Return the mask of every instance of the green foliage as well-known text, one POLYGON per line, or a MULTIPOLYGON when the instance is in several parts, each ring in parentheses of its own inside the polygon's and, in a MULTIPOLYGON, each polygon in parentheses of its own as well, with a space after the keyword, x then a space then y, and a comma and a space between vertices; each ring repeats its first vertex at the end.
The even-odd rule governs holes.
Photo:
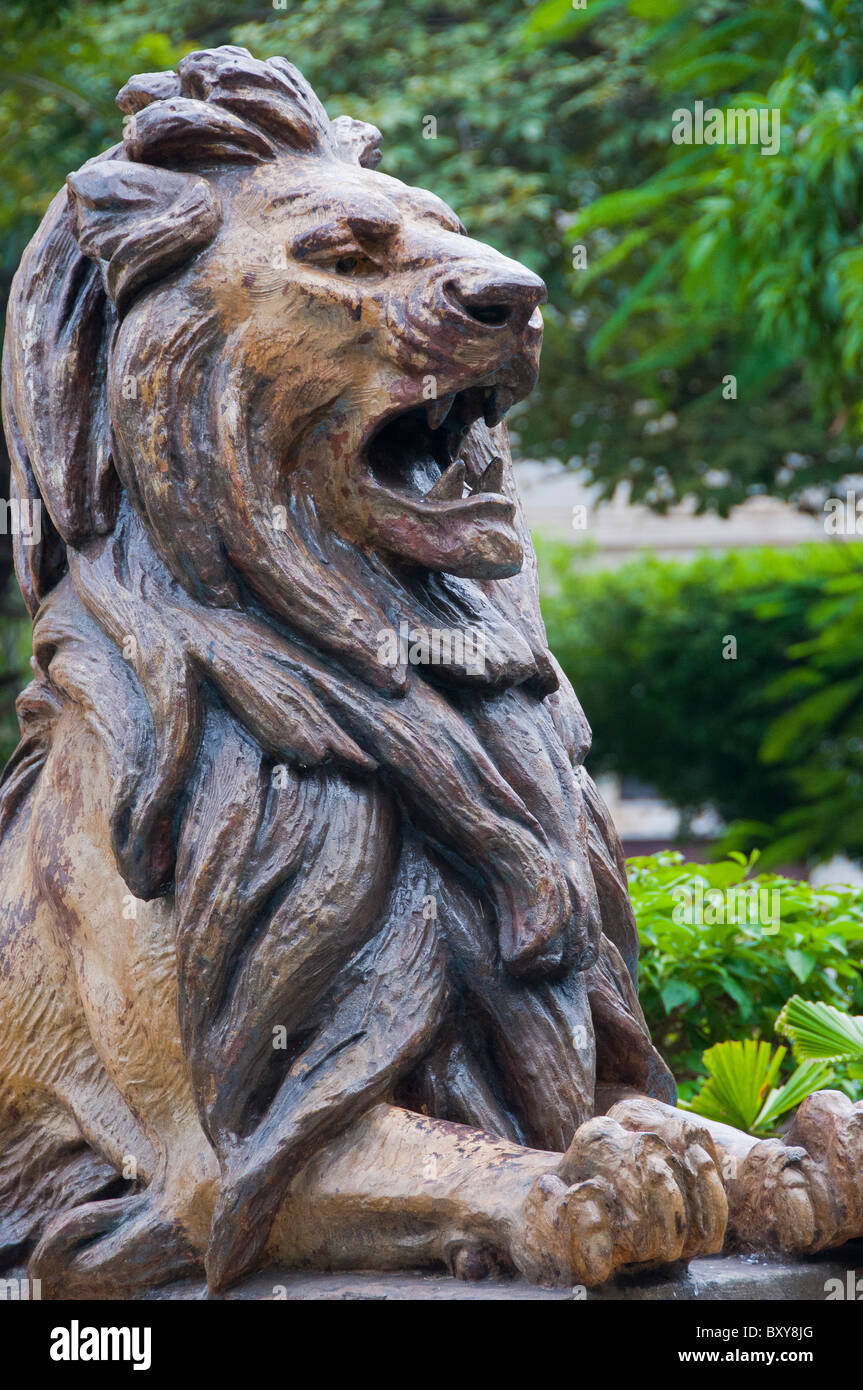
MULTIPOLYGON (((809 999, 854 1012, 863 1011, 863 889, 839 886, 826 888, 772 874, 752 874, 753 864, 741 855, 711 866, 686 863, 679 853, 668 852, 628 860, 629 884, 641 942, 639 976, 641 1000, 652 1038, 682 1084, 682 1095, 692 1093, 692 1079, 702 1072, 702 1051, 719 1041, 771 1038, 776 1018, 790 997, 804 986, 809 999), (778 894, 779 916, 766 927, 759 922, 727 920, 745 914, 728 912, 724 921, 704 924, 690 920, 694 914, 680 911, 681 904, 700 889, 730 889, 743 884, 778 894)), ((853 1089, 863 1070, 840 1069, 841 1084, 853 1089)))
POLYGON ((538 542, 545 619, 551 645, 576 688, 594 732, 591 770, 633 775, 652 785, 687 816, 707 805, 714 806, 727 824, 739 823, 729 844, 771 846, 769 863, 786 863, 843 852, 863 856, 863 548, 859 544, 811 545, 787 551, 763 550, 704 556, 689 564, 640 558, 614 571, 591 571, 569 544, 538 542), (729 636, 736 639, 736 659, 724 659, 729 636))
MULTIPOLYGON (((577 277, 588 368, 603 371, 608 387, 588 410, 591 439, 587 459, 599 481, 631 476, 636 496, 660 507, 690 492, 704 506, 723 510, 755 490, 798 496, 813 484, 830 493, 843 473, 850 473, 862 433, 863 275, 857 212, 863 190, 863 2, 835 0, 803 5, 794 0, 752 6, 747 0, 620 0, 574 12, 568 0, 545 0, 527 23, 535 43, 595 43, 623 85, 617 99, 606 90, 604 113, 630 141, 625 156, 604 124, 598 129, 594 153, 613 170, 609 183, 568 219, 567 239, 587 247, 589 271, 577 277), (765 108, 781 112, 781 148, 765 157, 757 145, 678 145, 670 139, 673 114, 698 100, 708 108, 765 108), (723 400, 720 386, 727 373, 737 377, 738 400, 723 400), (653 413, 631 415, 636 394, 653 413), (657 433, 659 419, 673 422, 657 433)), ((545 419, 563 431, 567 401, 553 384, 545 419)))
POLYGON ((795 1058, 805 1060, 844 1061, 863 1062, 863 1016, 853 1017, 826 1003, 811 1003, 795 995, 786 1004, 776 1023, 776 1031, 792 1040, 795 1058))
MULTIPOLYGON (((853 858, 863 856, 863 595, 861 575, 856 562, 843 571, 826 576, 821 595, 808 606, 798 640, 788 649, 789 663, 785 671, 778 670, 769 691, 774 714, 761 747, 761 758, 770 775, 787 778, 793 804, 778 820, 778 834, 770 852, 774 860, 804 857, 823 858, 840 849, 853 858)), ((764 611, 768 619, 784 596, 775 593, 764 611)), ((738 831, 738 839, 746 839, 746 826, 738 831)))
POLYGON ((830 1085, 834 1077, 829 1067, 814 1061, 802 1062, 784 1085, 775 1086, 787 1050, 781 1046, 773 1053, 769 1043, 747 1040, 718 1043, 706 1051, 703 1060, 709 1077, 684 1108, 710 1119, 717 1120, 754 1135, 764 1135, 773 1132, 782 1116, 798 1106, 811 1093, 830 1085))

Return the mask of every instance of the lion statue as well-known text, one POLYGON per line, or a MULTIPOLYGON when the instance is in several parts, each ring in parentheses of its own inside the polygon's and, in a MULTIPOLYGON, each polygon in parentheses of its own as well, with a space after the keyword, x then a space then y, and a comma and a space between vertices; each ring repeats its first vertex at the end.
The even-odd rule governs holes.
POLYGON ((529 270, 471 238, 442 200, 377 171, 379 131, 343 116, 333 121, 292 64, 228 46, 185 56, 175 72, 137 75, 119 92, 125 139, 69 177, 24 255, 11 295, 3 372, 4 419, 18 504, 42 507, 41 534, 16 537, 16 573, 33 621, 33 679, 18 700, 21 739, 0 786, 0 1260, 23 1262, 51 1297, 124 1296, 204 1270, 214 1292, 263 1267, 446 1268, 465 1279, 511 1270, 536 1283, 600 1285, 622 1267, 658 1265, 736 1245, 808 1252, 863 1234, 863 1108, 827 1091, 800 1108, 787 1142, 757 1140, 677 1111, 674 1081, 649 1039, 636 991, 637 940, 619 841, 584 764, 590 732, 574 694, 548 649, 538 604, 535 561, 514 479, 503 416, 536 382, 545 287, 529 270), (442 658, 429 633, 458 633, 442 658))

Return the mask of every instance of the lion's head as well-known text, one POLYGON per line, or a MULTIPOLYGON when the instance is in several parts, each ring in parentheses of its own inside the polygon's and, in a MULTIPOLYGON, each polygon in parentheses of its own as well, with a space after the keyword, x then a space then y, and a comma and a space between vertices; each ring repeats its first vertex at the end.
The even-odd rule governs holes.
MULTIPOLYGON (((220 382, 224 395, 210 407, 242 417, 255 437, 255 456, 272 458, 279 473, 265 481, 271 503, 311 495, 324 523, 356 544, 431 570, 495 578, 518 571, 523 556, 499 470, 485 463, 479 435, 534 385, 541 333, 542 282, 524 268, 469 237, 442 201, 363 165, 340 123, 321 118, 307 129, 305 149, 285 148, 285 132, 264 142, 251 113, 237 135, 242 161, 209 173, 200 187, 201 221, 213 217, 213 238, 155 294, 141 296, 125 313, 113 351, 111 412, 123 451, 129 459, 142 452, 141 410, 123 396, 124 383, 135 379, 150 402, 159 399, 158 362, 166 335, 193 322, 220 342, 254 390, 248 394, 233 379, 220 382)), ((134 171, 108 160, 71 178, 79 242, 91 253, 110 253, 117 233, 105 217, 113 199, 117 221, 125 221, 131 176, 139 238, 142 201, 152 202, 155 216, 192 201, 198 176, 134 171)), ((187 144, 170 152, 174 166, 191 156, 204 163, 208 140, 222 139, 223 111, 243 107, 230 89, 204 103, 185 98, 152 103, 138 116, 124 149, 135 161, 165 154, 166 130, 180 119, 188 122, 187 144)), ((251 480, 226 474, 214 479, 213 498, 226 552, 244 569, 233 524, 251 480)), ((294 96, 283 91, 280 70, 231 56, 223 60, 231 75, 266 77, 290 121, 294 96)), ((180 75, 188 92, 195 64, 186 59, 180 75)), ((164 499, 150 492, 145 504, 157 509, 164 499)))
MULTIPOLYGON (((22 271, 40 342, 19 341, 7 374, 12 433, 24 435, 20 472, 29 491, 29 470, 63 542, 78 547, 113 524, 117 473, 178 580, 205 602, 236 604, 238 575, 275 615, 310 631, 317 642, 345 652, 360 638, 365 651, 388 614, 356 611, 349 585, 322 595, 317 557, 325 532, 397 573, 405 567, 483 580, 516 574, 522 566, 524 540, 509 472, 503 415, 535 382, 541 336, 542 282, 522 266, 467 236, 457 217, 440 199, 376 171, 378 131, 344 117, 331 122, 304 79, 283 58, 259 62, 240 48, 190 54, 175 73, 133 77, 117 98, 127 115, 124 142, 68 179, 68 209, 56 204, 22 271), (18 389, 30 396, 36 377, 48 397, 38 425, 15 403, 18 389), (68 460, 56 459, 59 414, 75 415, 68 460), (69 277, 60 316, 47 265, 69 277), (43 303, 32 290, 34 261, 45 266, 43 303), (84 263, 68 245, 70 226, 84 263)), ((24 577, 33 601, 49 587, 58 557, 48 549, 46 571, 24 577)))

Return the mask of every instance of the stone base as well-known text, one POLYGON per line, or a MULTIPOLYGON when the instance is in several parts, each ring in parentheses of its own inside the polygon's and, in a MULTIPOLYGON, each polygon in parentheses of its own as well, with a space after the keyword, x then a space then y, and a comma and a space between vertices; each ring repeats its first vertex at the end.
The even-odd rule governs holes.
MULTIPOLYGON (((247 1279, 222 1295, 210 1296, 203 1281, 179 1281, 139 1295, 136 1301, 541 1301, 733 1301, 826 1301, 828 1279, 839 1279, 845 1290, 850 1270, 863 1286, 863 1240, 806 1260, 783 1260, 762 1256, 720 1256, 696 1259, 667 1269, 620 1276, 611 1284, 595 1290, 539 1288, 517 1278, 499 1278, 467 1283, 440 1273, 417 1271, 382 1273, 371 1271, 327 1272, 274 1269, 247 1279)), ((24 1279, 25 1269, 7 1269, 2 1277, 9 1280, 24 1279)))
MULTIPOLYGON (((618 1278, 614 1283, 597 1290, 542 1289, 518 1279, 491 1279, 469 1284, 441 1274, 418 1272, 377 1273, 373 1272, 328 1273, 303 1271, 272 1271, 250 1278, 220 1297, 226 1301, 286 1300, 294 1301, 571 1301, 575 1298, 591 1301, 635 1300, 640 1301, 773 1301, 826 1300, 826 1281, 838 1278, 845 1289, 849 1269, 863 1279, 863 1242, 856 1242, 807 1261, 774 1260, 763 1257, 722 1256, 698 1259, 671 1269, 618 1278)), ((149 1300, 209 1300, 204 1283, 181 1282, 145 1294, 149 1300)))

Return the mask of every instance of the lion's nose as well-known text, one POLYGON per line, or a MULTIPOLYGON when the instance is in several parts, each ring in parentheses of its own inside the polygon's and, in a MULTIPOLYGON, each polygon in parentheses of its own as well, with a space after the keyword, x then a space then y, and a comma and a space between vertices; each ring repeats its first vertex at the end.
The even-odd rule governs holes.
POLYGON ((444 287, 447 296, 456 307, 476 323, 492 327, 507 325, 516 332, 523 332, 536 307, 547 299, 546 286, 541 279, 525 269, 520 274, 499 278, 467 271, 449 279, 444 287))

